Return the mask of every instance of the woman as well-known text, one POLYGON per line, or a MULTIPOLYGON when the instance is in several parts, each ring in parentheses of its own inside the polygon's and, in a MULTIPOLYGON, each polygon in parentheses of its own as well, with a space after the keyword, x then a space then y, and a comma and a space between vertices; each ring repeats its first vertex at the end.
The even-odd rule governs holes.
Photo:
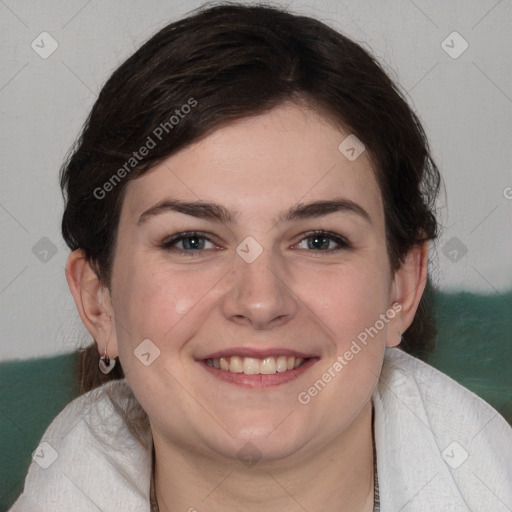
POLYGON ((165 27, 116 70, 103 89, 61 174, 66 201, 62 233, 72 251, 65 272, 81 318, 96 343, 82 355, 83 395, 70 404, 52 423, 36 451, 22 495, 11 510, 198 511, 243 510, 290 511, 505 510, 512 505, 512 494, 511 429, 496 411, 469 391, 410 354, 426 350, 433 332, 422 297, 427 281, 428 244, 438 234, 434 206, 440 179, 419 121, 379 65, 363 48, 319 22, 271 8, 232 5, 212 7, 165 27))

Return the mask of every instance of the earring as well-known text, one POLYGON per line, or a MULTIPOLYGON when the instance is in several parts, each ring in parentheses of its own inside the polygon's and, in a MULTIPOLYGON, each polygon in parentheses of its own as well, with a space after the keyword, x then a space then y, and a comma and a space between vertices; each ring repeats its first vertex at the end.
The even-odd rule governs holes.
POLYGON ((110 359, 107 354, 107 350, 105 346, 104 355, 100 357, 99 363, 99 367, 100 371, 104 374, 108 374, 112 371, 116 364, 116 359, 110 359))

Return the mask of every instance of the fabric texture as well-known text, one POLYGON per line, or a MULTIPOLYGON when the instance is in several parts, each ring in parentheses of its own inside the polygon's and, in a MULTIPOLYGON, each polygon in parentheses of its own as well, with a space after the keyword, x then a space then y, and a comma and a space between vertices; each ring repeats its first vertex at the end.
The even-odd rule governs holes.
MULTIPOLYGON (((502 512, 512 511, 512 429, 499 413, 477 396, 428 364, 396 348, 386 348, 382 372, 372 398, 381 512, 443 511, 502 512)), ((149 423, 139 439, 127 426, 121 415, 120 410, 134 418, 146 417, 124 379, 108 383, 74 400, 51 423, 34 454, 25 482, 24 490, 9 512, 120 512, 149 512, 152 457, 152 441, 149 423)))

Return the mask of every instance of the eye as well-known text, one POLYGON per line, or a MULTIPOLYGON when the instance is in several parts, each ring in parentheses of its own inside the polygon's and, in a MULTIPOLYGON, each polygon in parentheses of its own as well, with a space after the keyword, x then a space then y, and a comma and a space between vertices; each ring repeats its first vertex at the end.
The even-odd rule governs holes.
MULTIPOLYGON (((163 250, 187 254, 197 253, 213 249, 220 248, 200 232, 191 231, 185 232, 177 233, 165 239, 160 245, 163 250)), ((323 231, 315 231, 310 233, 299 242, 296 247, 316 252, 334 252, 351 248, 350 243, 343 237, 334 233, 323 231)))
POLYGON ((317 252, 333 252, 350 248, 351 246, 349 242, 343 237, 334 233, 322 231, 314 231, 300 241, 297 247, 301 249, 308 249, 317 252), (332 244, 336 245, 334 248, 332 244))
POLYGON ((218 247, 205 236, 199 232, 189 232, 178 233, 167 238, 159 245, 163 250, 179 252, 183 253, 200 252, 207 249, 214 249, 218 247))

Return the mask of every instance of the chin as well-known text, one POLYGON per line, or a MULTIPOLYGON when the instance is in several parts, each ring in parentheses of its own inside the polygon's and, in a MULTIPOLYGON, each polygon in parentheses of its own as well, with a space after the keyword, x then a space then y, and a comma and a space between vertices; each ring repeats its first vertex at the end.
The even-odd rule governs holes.
POLYGON ((230 428, 229 432, 231 436, 226 439, 226 443, 215 443, 214 450, 229 458, 235 457, 243 462, 243 458, 246 456, 250 458, 261 460, 261 462, 279 460, 294 454, 303 447, 305 434, 298 431, 298 428, 290 423, 282 424, 282 417, 275 422, 264 421, 247 423, 241 424, 234 428, 230 428))

